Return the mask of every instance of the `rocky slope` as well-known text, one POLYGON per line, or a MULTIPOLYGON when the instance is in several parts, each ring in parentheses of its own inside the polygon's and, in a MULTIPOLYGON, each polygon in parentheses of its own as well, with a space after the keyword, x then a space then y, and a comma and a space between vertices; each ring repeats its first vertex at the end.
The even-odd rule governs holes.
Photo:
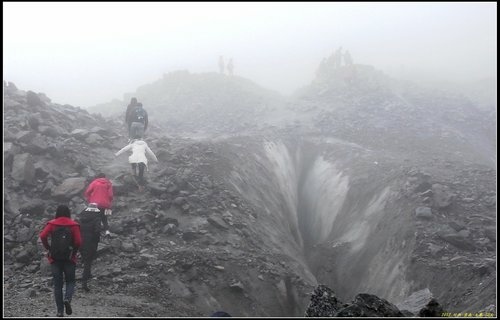
POLYGON ((119 118, 106 118, 71 106, 54 104, 45 96, 4 84, 4 244, 4 311, 6 316, 52 316, 53 309, 47 265, 36 236, 59 203, 68 203, 76 215, 84 206, 82 191, 96 172, 104 170, 115 186, 116 200, 110 221, 112 236, 101 243, 90 294, 77 289, 74 309, 77 316, 205 316, 222 309, 235 316, 303 316, 317 283, 332 287, 341 301, 355 301, 359 293, 374 294, 395 304, 399 309, 418 314, 414 299, 435 297, 447 312, 496 312, 496 136, 492 132, 497 122, 474 109, 469 100, 396 83, 369 67, 356 65, 356 77, 346 80, 345 74, 353 70, 341 69, 329 77, 318 79, 289 101, 261 90, 243 79, 214 75, 170 74, 157 83, 137 90, 137 96, 153 116, 146 140, 161 162, 149 166, 147 190, 140 195, 134 188, 125 156, 116 158, 113 153, 126 144, 125 127, 119 118))
POLYGON ((104 171, 112 179, 116 196, 113 215, 110 221, 112 237, 101 243, 100 256, 95 267, 94 291, 89 295, 78 291, 75 301, 75 314, 83 316, 106 315, 122 316, 126 315, 145 316, 204 316, 220 308, 239 315, 293 315, 302 312, 299 308, 307 303, 307 293, 316 282, 295 257, 297 252, 288 255, 265 240, 255 222, 259 214, 234 191, 229 189, 213 171, 224 164, 218 149, 227 147, 187 140, 175 140, 156 134, 154 124, 148 142, 160 160, 160 164, 150 164, 148 191, 139 195, 131 179, 126 158, 116 159, 113 154, 126 143, 123 124, 114 120, 107 120, 70 106, 63 106, 44 101, 36 93, 20 91, 12 85, 5 87, 5 189, 4 284, 7 316, 51 316, 49 269, 37 236, 46 221, 52 218, 57 204, 68 203, 77 217, 84 204, 82 193, 86 185, 97 171, 104 171), (95 291, 106 303, 102 305, 89 302, 95 291), (18 299, 30 299, 36 308, 23 308, 18 299), (123 305, 114 297, 110 300, 109 293, 127 296, 123 305), (92 312, 80 303, 92 305, 92 312), (40 307, 42 301, 49 304, 40 307))
POLYGON ((182 136, 205 135, 218 136, 256 130, 268 121, 270 114, 283 106, 285 99, 277 93, 263 88, 247 79, 236 76, 226 76, 215 73, 191 74, 187 71, 179 71, 165 74, 162 79, 140 87, 133 93, 125 94, 121 106, 117 100, 88 108, 92 112, 97 112, 107 116, 112 115, 123 115, 131 97, 135 97, 141 102, 148 112, 149 116, 156 119, 158 124, 162 126, 163 130, 172 134, 182 136))

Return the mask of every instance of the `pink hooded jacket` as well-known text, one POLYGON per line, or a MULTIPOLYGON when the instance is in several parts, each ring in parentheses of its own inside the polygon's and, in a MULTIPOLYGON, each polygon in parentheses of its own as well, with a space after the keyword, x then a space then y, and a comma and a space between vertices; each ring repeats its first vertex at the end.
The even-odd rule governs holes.
POLYGON ((99 208, 103 208, 110 209, 112 205, 113 197, 113 192, 112 183, 108 179, 104 178, 98 178, 91 182, 91 183, 86 190, 84 195, 88 203, 96 203, 99 208))

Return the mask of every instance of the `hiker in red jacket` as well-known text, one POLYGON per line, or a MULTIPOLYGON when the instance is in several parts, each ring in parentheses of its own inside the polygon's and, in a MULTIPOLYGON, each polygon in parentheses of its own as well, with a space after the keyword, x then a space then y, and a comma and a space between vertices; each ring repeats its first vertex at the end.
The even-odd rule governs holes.
POLYGON ((68 315, 72 314, 71 302, 75 287, 76 254, 81 244, 80 227, 78 223, 71 219, 70 209, 64 205, 59 205, 56 210, 55 219, 49 221, 40 234, 40 238, 45 249, 49 250, 47 257, 51 266, 54 285, 54 296, 56 301, 57 311, 57 316, 62 317, 65 308, 68 315), (63 301, 63 273, 66 284, 66 290, 63 301), (62 244, 65 237, 69 238, 68 246, 62 244), (65 251, 69 254, 61 256, 65 251), (47 238, 51 238, 50 245, 47 238))
POLYGON ((109 228, 107 217, 108 213, 111 213, 111 210, 113 198, 113 187, 111 182, 106 177, 104 173, 99 173, 96 177, 96 179, 92 181, 86 190, 84 195, 88 203, 95 203, 100 211, 101 215, 101 219, 106 235, 110 235, 109 228))

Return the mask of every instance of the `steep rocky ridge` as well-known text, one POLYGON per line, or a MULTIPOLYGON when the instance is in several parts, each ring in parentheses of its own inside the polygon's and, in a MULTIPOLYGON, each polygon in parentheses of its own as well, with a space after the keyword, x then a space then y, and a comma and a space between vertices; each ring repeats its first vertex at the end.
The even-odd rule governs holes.
MULTIPOLYGON (((236 89, 249 83, 216 75, 177 75, 197 84, 197 90, 213 84, 207 92, 216 95, 223 84, 233 82, 224 108, 232 107, 236 115, 220 112, 206 99, 199 107, 205 117, 186 119, 187 112, 172 121, 183 100, 197 99, 196 90, 175 96, 180 102, 162 118, 158 113, 152 120, 147 139, 161 163, 151 164, 146 193, 137 195, 132 186, 125 157, 116 159, 112 154, 126 143, 124 125, 119 119, 105 118, 80 109, 51 103, 45 96, 4 85, 5 222, 8 227, 4 229, 4 255, 6 315, 52 315, 52 303, 48 296, 46 264, 35 235, 60 201, 67 201, 76 212, 84 206, 81 192, 94 173, 103 169, 114 182, 117 198, 111 222, 113 237, 103 241, 95 270, 92 295, 77 291, 75 310, 79 315, 204 316, 219 308, 240 316, 302 316, 314 287, 320 282, 332 287, 343 301, 353 300, 358 293, 375 294, 399 306, 426 288, 448 311, 475 311, 496 309, 496 154, 496 137, 487 131, 497 123, 474 110, 467 99, 412 90, 398 98, 399 88, 371 67, 357 66, 359 82, 345 82, 342 68, 330 78, 318 79, 287 103, 279 97, 248 93, 244 100, 236 89), (16 302, 25 298, 40 309, 21 310, 16 302), (262 101, 276 101, 267 113, 258 107, 262 101), (117 303, 114 294, 122 296, 124 303, 117 303), (102 300, 91 300, 94 293, 102 300), (248 120, 242 127, 240 119, 248 120), (259 112, 247 112, 252 107, 259 112)), ((147 93, 152 107, 165 88, 158 81, 159 91, 147 93)))

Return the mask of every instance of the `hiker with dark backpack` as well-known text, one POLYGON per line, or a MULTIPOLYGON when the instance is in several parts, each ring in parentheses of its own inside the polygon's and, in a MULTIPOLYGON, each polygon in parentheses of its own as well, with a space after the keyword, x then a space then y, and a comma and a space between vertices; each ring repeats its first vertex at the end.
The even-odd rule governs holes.
POLYGON ((131 121, 129 120, 131 111, 137 106, 137 99, 138 98, 132 97, 130 102, 128 106, 127 107, 125 115, 125 123, 127 127, 129 136, 130 138, 130 129, 131 121))
POLYGON ((57 309, 57 316, 62 318, 65 309, 68 315, 72 314, 71 302, 75 287, 75 278, 76 254, 81 244, 80 225, 75 221, 71 219, 70 209, 64 205, 59 205, 56 210, 55 219, 49 221, 40 234, 40 238, 45 249, 48 249, 48 260, 51 266, 54 286, 54 293, 57 309), (63 298, 63 274, 66 285, 66 290, 63 298), (50 238, 50 245, 48 239, 48 238, 50 238))
POLYGON ((88 281, 92 278, 91 271, 92 262, 96 259, 98 244, 100 242, 101 224, 102 221, 101 216, 102 214, 96 203, 90 203, 86 209, 80 213, 78 221, 81 227, 82 245, 80 250, 82 258, 83 267, 82 282, 82 287, 86 292, 90 291, 88 285, 88 281))
POLYGON ((129 139, 132 139, 136 137, 143 138, 148 125, 148 115, 145 109, 143 108, 142 103, 137 103, 135 107, 131 110, 129 114, 128 121, 130 122, 129 139))

